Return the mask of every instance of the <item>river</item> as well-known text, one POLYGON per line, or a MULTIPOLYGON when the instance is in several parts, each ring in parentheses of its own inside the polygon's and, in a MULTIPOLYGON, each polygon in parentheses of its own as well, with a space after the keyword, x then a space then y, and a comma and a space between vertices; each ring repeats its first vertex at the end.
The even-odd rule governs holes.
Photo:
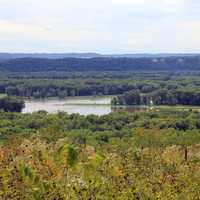
POLYGON ((54 99, 34 100, 29 100, 25 101, 25 107, 22 112, 25 113, 30 113, 35 112, 40 110, 44 110, 50 113, 55 113, 61 111, 62 111, 66 112, 70 114, 74 113, 78 113, 82 115, 90 115, 88 114, 103 115, 108 114, 112 111, 111 108, 110 102, 112 97, 106 96, 104 97, 71 97, 64 99, 54 99))
POLYGON ((64 99, 55 99, 35 100, 29 100, 25 101, 25 107, 22 112, 25 113, 29 113, 36 112, 42 110, 44 110, 50 113, 56 113, 60 111, 62 111, 66 112, 70 114, 74 113, 78 113, 82 115, 87 115, 91 114, 98 115, 105 115, 110 113, 116 111, 124 109, 130 111, 141 110, 141 108, 137 107, 133 108, 133 107, 118 108, 114 108, 111 106, 111 102, 112 96, 100 96, 98 97, 71 97, 64 99))

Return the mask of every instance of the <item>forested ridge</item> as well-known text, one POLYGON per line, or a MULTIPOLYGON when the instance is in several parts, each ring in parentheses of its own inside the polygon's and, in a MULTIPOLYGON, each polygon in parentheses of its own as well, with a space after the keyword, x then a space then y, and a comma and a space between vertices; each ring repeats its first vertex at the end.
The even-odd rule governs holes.
POLYGON ((0 69, 4 71, 21 72, 26 72, 49 71, 150 71, 154 70, 161 71, 169 71, 200 70, 200 56, 186 56, 184 57, 178 57, 144 58, 130 58, 126 57, 122 58, 114 58, 110 57, 106 58, 73 58, 53 59, 31 58, 25 58, 13 59, 5 60, 0 62, 0 69))
POLYGON ((0 53, 0 60, 5 60, 21 58, 40 58, 53 59, 72 58, 92 58, 101 57, 108 58, 113 57, 118 58, 122 57, 131 58, 137 58, 148 57, 152 58, 167 57, 181 57, 186 56, 188 57, 193 56, 197 56, 200 54, 180 53, 161 53, 155 54, 145 53, 127 54, 101 54, 93 52, 90 52, 86 53, 0 53))

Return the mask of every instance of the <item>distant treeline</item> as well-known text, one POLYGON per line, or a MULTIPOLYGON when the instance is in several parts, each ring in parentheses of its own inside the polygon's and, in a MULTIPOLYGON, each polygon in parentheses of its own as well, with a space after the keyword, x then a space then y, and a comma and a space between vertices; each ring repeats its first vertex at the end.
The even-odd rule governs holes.
POLYGON ((98 80, 90 79, 86 80, 78 79, 74 80, 70 79, 71 80, 45 80, 39 79, 33 80, 18 80, 0 81, 0 93, 5 93, 9 96, 15 96, 30 97, 39 98, 54 97, 58 97, 62 98, 70 96, 83 96, 106 95, 117 95, 133 89, 138 89, 150 91, 156 89, 160 85, 156 85, 147 81, 145 82, 140 82, 133 80, 132 81, 126 80, 108 80, 102 79, 98 80))
POLYGON ((72 58, 95 58, 99 57, 108 58, 112 57, 119 58, 125 57, 128 58, 141 58, 146 57, 150 58, 169 57, 181 57, 185 56, 189 57, 192 56, 196 56, 200 54, 189 54, 185 53, 178 54, 180 53, 172 54, 168 53, 154 54, 143 53, 135 54, 101 54, 93 52, 90 53, 0 53, 0 60, 18 59, 21 58, 36 58, 53 59, 72 58))
MULTIPOLYGON (((139 91, 141 98, 148 99, 138 104, 148 104, 150 97, 154 99, 154 102, 159 101, 155 99, 161 94, 157 94, 158 91, 166 91, 164 92, 170 100, 176 104, 177 101, 170 97, 176 97, 179 91, 190 91, 188 92, 196 95, 197 90, 199 92, 200 80, 199 75, 195 76, 191 75, 186 76, 183 74, 158 73, 154 74, 151 73, 131 74, 131 72, 128 74, 121 73, 119 72, 106 74, 105 72, 93 73, 87 73, 85 72, 76 74, 72 74, 68 77, 64 78, 60 77, 60 79, 56 78, 54 79, 51 74, 43 72, 39 73, 40 76, 37 79, 38 73, 19 73, 7 75, 0 77, 0 93, 5 93, 9 96, 18 96, 32 98, 36 98, 57 97, 64 98, 70 96, 79 96, 102 95, 117 95, 124 94, 122 99, 123 99, 126 92, 139 91)), ((117 103, 115 104, 130 104, 128 103, 117 103)), ((195 101, 199 102, 199 100, 195 100, 195 101)), ((199 103, 195 103, 196 106, 199 103)), ((64 77, 66 75, 63 73, 64 77)), ((60 74, 55 75, 56 76, 60 74)))
POLYGON ((173 57, 153 58, 114 58, 110 57, 102 58, 76 58, 54 59, 26 58, 6 60, 0 62, 0 71, 25 72, 51 71, 112 71, 150 71, 154 70, 159 71, 175 71, 200 70, 200 56, 189 56, 177 57, 171 56, 173 57))
POLYGON ((191 89, 187 89, 183 88, 185 89, 171 89, 173 90, 160 89, 150 93, 144 94, 143 94, 138 90, 134 90, 127 92, 126 92, 122 95, 116 96, 118 97, 113 98, 112 103, 114 105, 194 105, 199 106, 200 104, 200 91, 198 90, 191 89))
POLYGON ((62 72, 64 73, 34 72, 31 73, 27 72, 23 73, 21 72, 17 72, 19 73, 0 74, 0 93, 5 93, 10 96, 18 96, 39 98, 54 97, 59 97, 61 98, 69 96, 77 96, 100 95, 117 95, 133 89, 140 89, 144 86, 148 87, 143 89, 147 91, 149 84, 152 88, 152 81, 157 82, 165 80, 173 79, 173 77, 178 75, 168 74, 156 74, 148 73, 134 74, 129 72, 125 73, 117 72, 98 72, 100 73, 92 72, 90 73, 86 72, 74 73, 62 72), (146 81, 143 80, 146 79, 146 81))

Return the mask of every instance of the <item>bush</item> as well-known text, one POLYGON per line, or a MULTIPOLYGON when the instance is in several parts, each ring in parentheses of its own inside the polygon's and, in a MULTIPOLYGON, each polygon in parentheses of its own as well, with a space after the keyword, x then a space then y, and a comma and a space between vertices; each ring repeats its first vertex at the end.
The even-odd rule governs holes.
POLYGON ((21 99, 20 99, 13 97, 3 97, 5 98, 1 98, 0 101, 0 109, 4 110, 6 112, 21 112, 25 105, 24 101, 21 99))

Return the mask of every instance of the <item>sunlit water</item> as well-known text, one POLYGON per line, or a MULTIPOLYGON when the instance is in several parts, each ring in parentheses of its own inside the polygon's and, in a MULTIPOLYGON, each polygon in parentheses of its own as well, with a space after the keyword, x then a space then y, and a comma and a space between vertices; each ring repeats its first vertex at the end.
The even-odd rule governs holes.
POLYGON ((23 113, 29 113, 38 112, 36 111, 44 110, 50 113, 56 113, 60 111, 63 111, 69 113, 69 114, 78 113, 82 115, 87 115, 91 114, 98 115, 104 115, 120 110, 125 110, 130 112, 134 112, 145 108, 135 107, 113 108, 110 103, 111 103, 112 96, 106 96, 104 97, 71 97, 63 100, 57 99, 49 100, 51 99, 41 100, 30 100, 25 102, 25 108, 23 109, 23 113))
POLYGON ((25 102, 25 108, 23 109, 23 113, 30 113, 35 112, 40 110, 44 110, 50 113, 55 113, 61 111, 62 111, 66 112, 70 114, 74 113, 78 113, 82 115, 90 115, 88 114, 102 115, 109 114, 111 111, 111 104, 110 106, 111 97, 75 97, 73 98, 69 98, 62 100, 57 99, 51 100, 30 100, 25 102))

